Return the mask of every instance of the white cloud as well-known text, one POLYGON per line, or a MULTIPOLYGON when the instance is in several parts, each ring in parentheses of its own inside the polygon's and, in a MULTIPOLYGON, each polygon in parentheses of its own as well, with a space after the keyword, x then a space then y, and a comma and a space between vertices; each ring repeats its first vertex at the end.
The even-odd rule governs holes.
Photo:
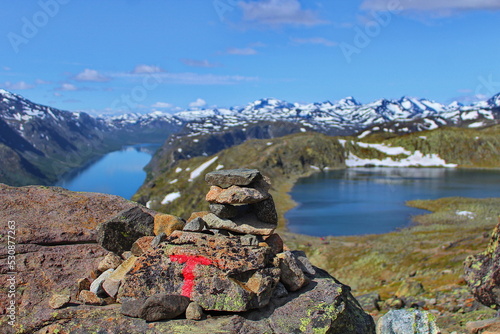
MULTIPOLYGON (((437 12, 441 14, 449 14, 455 11, 482 10, 500 10, 500 1, 496 0, 420 0, 416 1, 412 0, 399 0, 397 10, 406 11, 420 11, 437 12)), ((384 0, 364 0, 361 6, 362 9, 380 11, 392 11, 395 10, 389 7, 394 5, 394 1, 384 0)))
POLYGON ((99 73, 98 71, 90 69, 85 69, 84 71, 76 75, 74 79, 78 81, 85 82, 105 82, 109 81, 109 78, 99 73))
POLYGON ((292 38, 291 41, 298 44, 311 44, 322 45, 326 46, 331 47, 338 45, 339 44, 335 42, 321 37, 314 37, 310 38, 292 38))
POLYGON ((227 51, 228 54, 235 55, 254 55, 258 53, 254 48, 247 47, 249 48, 229 48, 227 51))
POLYGON ((51 82, 43 80, 44 79, 38 79, 34 82, 38 85, 52 84, 51 83, 51 82))
POLYGON ((19 82, 14 83, 10 82, 6 82, 3 84, 7 89, 12 90, 25 90, 34 88, 35 86, 31 84, 29 84, 23 81, 21 81, 19 82))
POLYGON ((263 1, 242 1, 238 3, 243 11, 243 19, 248 22, 272 26, 291 25, 313 26, 326 23, 325 21, 321 20, 315 12, 311 10, 303 9, 300 2, 297 0, 265 0, 263 1))
MULTIPOLYGON (((188 72, 175 73, 167 72, 155 73, 151 74, 154 80, 160 84, 176 84, 199 85, 223 85, 234 84, 244 82, 258 81, 259 77, 250 77, 238 75, 225 75, 203 74, 188 72)), ((143 75, 136 74, 128 72, 120 72, 118 73, 113 73, 111 77, 118 78, 142 79, 143 75)))
POLYGON ((68 83, 63 83, 59 89, 57 90, 66 91, 77 91, 78 89, 75 85, 68 83))
POLYGON ((216 63, 212 63, 207 60, 202 60, 188 59, 184 58, 180 60, 185 64, 185 65, 193 67, 202 67, 207 68, 218 67, 222 65, 216 63))
POLYGON ((162 73, 166 71, 162 69, 162 68, 158 66, 141 64, 142 65, 137 65, 132 72, 134 74, 145 74, 158 73, 162 73))
POLYGON ((206 106, 206 101, 200 98, 199 98, 195 101, 190 103, 189 106, 191 108, 200 108, 206 106))
POLYGON ((173 104, 164 102, 157 102, 155 103, 150 107, 155 108, 173 108, 174 106, 173 104))

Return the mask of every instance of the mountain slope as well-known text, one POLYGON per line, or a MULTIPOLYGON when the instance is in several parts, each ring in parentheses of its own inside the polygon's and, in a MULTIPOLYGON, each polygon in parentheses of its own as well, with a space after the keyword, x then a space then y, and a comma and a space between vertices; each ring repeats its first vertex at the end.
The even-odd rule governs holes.
POLYGON ((404 97, 398 100, 383 99, 367 104, 360 104, 352 96, 335 103, 328 102, 307 104, 291 103, 270 98, 259 100, 239 108, 194 110, 180 112, 174 115, 160 112, 154 112, 146 115, 130 114, 112 117, 94 117, 82 112, 68 112, 40 105, 4 90, 0 90, 0 181, 12 185, 41 184, 53 184, 65 173, 105 153, 119 149, 124 145, 149 142, 162 143, 170 136, 148 167, 149 179, 168 169, 179 160, 200 156, 209 156, 223 149, 238 145, 250 139, 274 138, 295 133, 313 131, 330 135, 356 135, 360 138, 374 135, 387 139, 410 133, 435 129, 445 126, 479 129, 500 123, 500 93, 487 100, 466 107, 456 102, 447 106, 427 100, 404 97))
POLYGON ((120 149, 123 145, 147 142, 155 142, 162 143, 171 133, 176 132, 181 128, 177 121, 169 120, 156 120, 150 115, 133 122, 121 122, 115 119, 107 119, 95 118, 83 112, 69 112, 37 104, 4 90, 0 90, 0 182, 12 185, 19 185, 38 184, 49 185, 55 183, 61 175, 88 162, 96 157, 114 150, 120 149))

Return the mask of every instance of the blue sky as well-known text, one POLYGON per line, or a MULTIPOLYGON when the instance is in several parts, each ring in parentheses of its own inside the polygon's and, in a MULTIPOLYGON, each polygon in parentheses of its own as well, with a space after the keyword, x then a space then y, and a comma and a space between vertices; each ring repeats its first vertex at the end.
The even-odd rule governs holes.
POLYGON ((173 112, 190 108, 242 106, 258 98, 273 97, 291 102, 310 102, 335 101, 351 95, 364 104, 380 98, 420 97, 446 103, 456 99, 466 103, 487 98, 500 92, 500 0, 322 0, 310 1, 300 0, 48 0, 28 1, 0 0, 0 87, 22 95, 36 102, 67 110, 86 111, 94 114, 161 111, 173 112))

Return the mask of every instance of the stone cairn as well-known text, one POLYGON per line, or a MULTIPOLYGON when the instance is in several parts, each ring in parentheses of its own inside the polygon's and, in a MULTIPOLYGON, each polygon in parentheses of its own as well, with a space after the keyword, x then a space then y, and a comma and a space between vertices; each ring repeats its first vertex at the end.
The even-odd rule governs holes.
MULTIPOLYGON (((97 235, 99 244, 110 252, 91 275, 93 282, 88 278, 79 280, 77 298, 85 304, 98 305, 121 303, 121 313, 127 316, 153 321, 176 318, 184 314, 187 319, 200 320, 210 311, 239 312, 265 307, 274 298, 281 298, 308 285, 316 272, 303 252, 286 250, 279 235, 274 233, 278 219, 273 199, 269 193, 270 181, 257 170, 238 169, 217 171, 206 174, 205 179, 211 187, 205 199, 210 203, 210 212, 194 212, 187 223, 179 217, 163 214, 151 215, 139 207, 123 212, 114 218, 99 225, 97 235)), ((60 306, 55 299, 51 305, 60 306)))

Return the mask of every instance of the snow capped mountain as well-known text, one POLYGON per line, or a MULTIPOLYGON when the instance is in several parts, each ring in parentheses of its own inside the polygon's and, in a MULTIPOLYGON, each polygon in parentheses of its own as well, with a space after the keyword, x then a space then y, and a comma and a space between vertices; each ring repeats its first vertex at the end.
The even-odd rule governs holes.
POLYGON ((488 105, 492 108, 500 108, 500 93, 494 96, 487 101, 488 105))
POLYGON ((384 124, 391 124, 393 132, 409 132, 427 130, 445 125, 469 127, 478 127, 497 123, 500 118, 500 93, 485 101, 465 106, 457 102, 445 105, 430 100, 407 97, 403 97, 398 100, 381 99, 367 104, 361 104, 352 97, 347 97, 335 103, 329 101, 305 104, 293 103, 273 98, 260 99, 250 103, 245 107, 205 109, 184 111, 173 114, 157 111, 147 114, 127 114, 113 117, 105 116, 95 118, 83 113, 71 113, 33 103, 17 95, 0 89, 0 108, 2 118, 13 120, 19 132, 22 124, 34 118, 51 118, 62 121, 78 123, 79 118, 92 119, 97 127, 110 130, 121 130, 130 133, 143 129, 156 128, 154 129, 168 128, 170 132, 179 132, 183 135, 193 136, 210 133, 220 133, 236 127, 243 127, 261 122, 289 122, 302 127, 307 130, 317 131, 332 135, 350 135, 374 128, 384 129, 384 124))
POLYGON ((429 100, 404 97, 398 100, 381 99, 367 104, 361 104, 352 97, 348 97, 333 104, 329 102, 307 104, 291 103, 271 98, 254 101, 245 107, 237 109, 208 109, 193 111, 183 111, 172 116, 186 123, 186 130, 191 135, 219 132, 238 126, 245 126, 263 121, 270 122, 283 121, 302 125, 304 128, 335 135, 353 134, 368 128, 388 123, 415 123, 415 127, 401 126, 398 132, 408 132, 428 130, 444 125, 461 126, 467 126, 473 123, 474 127, 478 127, 480 123, 484 125, 492 124, 500 119, 499 112, 493 109, 500 106, 500 93, 489 100, 468 106, 464 106, 457 102, 445 105, 429 100))

